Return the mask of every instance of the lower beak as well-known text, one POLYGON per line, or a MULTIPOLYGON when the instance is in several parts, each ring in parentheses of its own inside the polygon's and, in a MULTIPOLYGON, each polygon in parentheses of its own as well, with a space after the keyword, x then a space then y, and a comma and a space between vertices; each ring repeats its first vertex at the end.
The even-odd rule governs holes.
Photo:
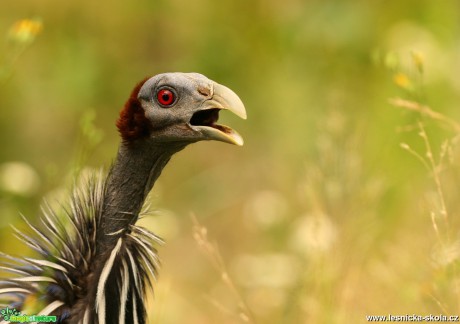
POLYGON ((207 139, 220 141, 241 146, 244 144, 243 138, 234 130, 228 126, 217 124, 219 111, 223 110, 227 110, 232 112, 236 115, 243 119, 247 118, 245 107, 240 98, 230 89, 213 81, 213 94, 212 98, 204 102, 199 112, 193 116, 201 116, 192 118, 196 122, 192 123, 193 128, 200 131, 207 139))

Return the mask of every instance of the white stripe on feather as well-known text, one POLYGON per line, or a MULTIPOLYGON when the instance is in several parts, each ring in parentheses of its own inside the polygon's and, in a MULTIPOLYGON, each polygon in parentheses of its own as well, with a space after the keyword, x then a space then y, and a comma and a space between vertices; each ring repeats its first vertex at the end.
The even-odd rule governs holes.
POLYGON ((11 228, 16 232, 14 235, 18 240, 22 242, 28 246, 32 249, 40 253, 41 254, 46 254, 46 252, 35 240, 16 229, 13 225, 10 225, 11 228))
POLYGON ((106 324, 106 304, 105 293, 101 298, 101 299, 97 308, 98 316, 98 324, 106 324))
MULTIPOLYGON (((159 264, 158 256, 157 256, 156 252, 155 252, 147 246, 146 245, 141 239, 133 235, 129 234, 129 236, 135 240, 139 245, 139 246, 143 248, 144 251, 152 260, 156 269, 158 269, 160 265, 159 264)), ((151 272, 156 281, 156 279, 157 279, 154 271, 151 270, 151 272)), ((150 270, 150 264, 147 264, 147 265, 150 270)), ((143 258, 145 260, 144 255, 143 258)), ((143 255, 142 252, 141 255, 143 255)))
MULTIPOLYGON (((44 266, 47 266, 57 270, 61 271, 66 280, 69 284, 70 287, 74 286, 68 275, 68 271, 62 266, 56 263, 45 260, 29 259, 32 262, 38 263, 44 266)), ((74 268, 75 268, 75 266, 63 259, 59 258, 57 258, 58 260, 67 264, 68 264, 74 268)))
POLYGON ((117 235, 123 232, 124 231, 126 230, 123 228, 119 230, 111 233, 107 233, 106 235, 112 236, 117 235))
POLYGON ((21 288, 2 288, 4 289, 0 289, 0 294, 15 293, 26 293, 31 294, 31 291, 27 289, 21 288))
POLYGON ((44 308, 40 311, 38 315, 50 315, 53 311, 57 309, 63 305, 64 305, 64 302, 57 300, 49 304, 44 308))
POLYGON ((82 324, 89 324, 89 308, 86 308, 86 311, 85 311, 83 319, 82 324))
MULTIPOLYGON (((44 217, 40 218, 41 221, 48 230, 62 245, 68 254, 71 258, 73 254, 67 243, 59 236, 59 229, 58 229, 48 213, 47 213, 43 207, 41 207, 42 212, 44 216, 44 217)), ((50 214, 53 214, 53 211, 46 201, 44 202, 50 214)))
POLYGON ((128 294, 130 280, 129 282, 129 276, 128 267, 125 260, 122 260, 122 266, 123 270, 121 278, 122 284, 120 298, 120 304, 119 323, 121 324, 125 324, 126 309, 126 305, 128 294))
POLYGON ((42 240, 47 243, 49 247, 55 248, 55 246, 44 234, 28 221, 28 220, 21 212, 20 215, 24 222, 38 235, 39 235, 42 240))
POLYGON ((126 249, 130 262, 131 266, 131 271, 133 274, 135 285, 136 290, 138 291, 142 291, 141 287, 139 285, 139 279, 138 281, 139 273, 137 267, 137 266, 131 253, 129 250, 130 249, 126 249))
POLYGON ((133 297, 133 324, 139 324, 138 319, 137 309, 136 298, 135 290, 133 290, 132 299, 133 297))
POLYGON ((0 270, 4 270, 3 271, 17 274, 22 275, 28 275, 30 274, 25 271, 24 271, 14 268, 4 266, 0 266, 0 270))
MULTIPOLYGON (((105 284, 112 269, 115 259, 117 255, 120 250, 122 242, 122 238, 119 238, 115 247, 111 253, 102 270, 98 283, 96 297, 96 308, 99 312, 102 306, 101 302, 105 295, 104 291, 105 289, 105 284)), ((104 298, 104 305, 103 310, 105 315, 105 300, 104 298)), ((101 320, 98 324, 102 324, 101 320)), ((104 321, 106 320, 104 315, 104 321)))
POLYGON ((12 278, 11 280, 15 281, 26 282, 48 282, 57 283, 54 278, 43 276, 27 276, 29 277, 12 278))
POLYGON ((72 202, 71 207, 74 217, 73 217, 66 212, 65 215, 67 215, 68 218, 71 224, 75 231, 74 232, 79 236, 77 237, 81 240, 79 241, 82 242, 84 241, 81 233, 80 230, 77 225, 76 222, 78 222, 78 219, 76 219, 77 214, 78 215, 73 203, 72 202))
POLYGON ((62 258, 58 257, 56 257, 57 259, 63 263, 64 263, 75 269, 76 268, 75 265, 74 265, 68 261, 62 258))
POLYGON ((148 230, 147 229, 140 226, 133 225, 132 227, 138 232, 146 236, 160 245, 166 244, 165 243, 165 241, 158 236, 148 230))
MULTIPOLYGON (((140 255, 151 276, 153 277, 155 281, 157 281, 157 277, 155 273, 155 269, 151 267, 149 260, 147 260, 143 253, 140 253, 140 255)), ((151 286, 152 291, 153 293, 153 289, 151 286)))
POLYGON ((62 266, 56 263, 50 261, 44 260, 35 259, 31 258, 24 258, 27 260, 33 263, 34 263, 38 264, 42 266, 46 266, 54 269, 59 270, 65 273, 67 273, 67 270, 62 266))
POLYGON ((147 252, 147 254, 151 255, 154 259, 158 260, 158 257, 155 248, 151 242, 140 236, 131 234, 127 234, 132 238, 137 242, 138 242, 141 247, 147 252))

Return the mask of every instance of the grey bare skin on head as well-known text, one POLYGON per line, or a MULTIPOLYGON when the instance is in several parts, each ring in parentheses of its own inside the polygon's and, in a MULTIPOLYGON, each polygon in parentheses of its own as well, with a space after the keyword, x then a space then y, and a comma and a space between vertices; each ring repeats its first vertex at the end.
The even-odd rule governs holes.
POLYGON ((91 181, 86 189, 76 188, 71 198, 67 221, 63 222, 52 209, 44 211, 43 230, 27 222, 35 236, 29 236, 19 232, 19 237, 41 255, 41 259, 16 258, 2 254, 4 266, 0 264, 4 270, 14 275, 0 282, 0 300, 19 309, 34 309, 28 302, 37 298, 42 302, 36 313, 57 316, 59 323, 147 323, 144 301, 146 288, 151 285, 150 278, 157 275, 158 257, 154 244, 161 241, 156 235, 136 224, 146 197, 173 154, 198 141, 213 140, 243 146, 243 138, 230 127, 218 124, 219 112, 227 110, 244 119, 246 115, 245 107, 237 95, 230 89, 196 73, 163 73, 143 81, 135 87, 120 114, 117 126, 122 139, 115 162, 105 179, 91 181), (70 223, 70 230, 65 226, 70 223), (16 269, 11 262, 17 264, 16 269))

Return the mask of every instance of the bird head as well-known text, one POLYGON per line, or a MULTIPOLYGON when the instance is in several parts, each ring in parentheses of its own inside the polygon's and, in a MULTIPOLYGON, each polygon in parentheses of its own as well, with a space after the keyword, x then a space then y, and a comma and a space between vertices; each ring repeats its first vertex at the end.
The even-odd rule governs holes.
POLYGON ((141 82, 134 88, 120 115, 116 125, 125 143, 129 144, 141 139, 148 139, 157 143, 176 142, 187 144, 203 140, 215 140, 242 146, 243 138, 234 130, 228 126, 217 124, 220 110, 229 110, 241 118, 246 119, 245 107, 240 99, 232 90, 197 73, 166 73, 156 75, 141 82))

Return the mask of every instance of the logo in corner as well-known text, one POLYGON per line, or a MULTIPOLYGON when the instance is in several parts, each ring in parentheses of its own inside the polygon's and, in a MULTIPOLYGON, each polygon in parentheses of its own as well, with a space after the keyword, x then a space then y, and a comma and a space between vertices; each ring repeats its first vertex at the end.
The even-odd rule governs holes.
POLYGON ((0 313, 3 318, 3 320, 12 323, 23 323, 40 322, 47 323, 52 322, 56 322, 58 317, 54 316, 42 315, 33 315, 29 316, 29 315, 22 314, 14 308, 11 308, 7 307, 1 310, 0 309, 0 313))
POLYGON ((9 321, 11 316, 21 316, 20 312, 18 311, 14 308, 10 309, 12 308, 5 307, 7 308, 3 309, 0 311, 1 315, 5 321, 9 321))

